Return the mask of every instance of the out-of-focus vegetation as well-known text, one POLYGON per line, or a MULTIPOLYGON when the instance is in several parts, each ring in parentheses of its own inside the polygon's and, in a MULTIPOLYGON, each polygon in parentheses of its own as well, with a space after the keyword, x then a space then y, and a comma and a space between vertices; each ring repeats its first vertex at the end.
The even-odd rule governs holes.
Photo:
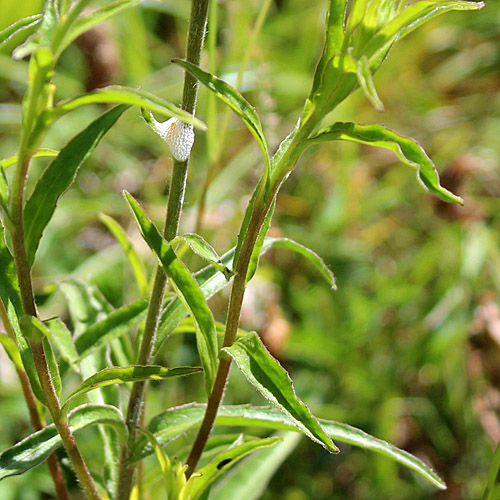
MULTIPOLYGON (((279 198, 271 232, 301 241, 321 255, 337 276, 338 291, 333 294, 309 265, 279 249, 268 253, 248 291, 242 326, 259 331, 272 352, 293 375, 297 392, 322 417, 347 422, 407 450, 434 465, 449 487, 440 493, 398 465, 373 454, 346 446, 334 457, 303 438, 274 477, 262 498, 290 500, 322 499, 465 499, 481 497, 495 444, 500 438, 500 216, 500 4, 492 0, 479 12, 446 14, 401 40, 374 79, 386 112, 378 114, 359 90, 332 118, 369 123, 382 122, 420 140, 441 171, 443 184, 466 199, 464 207, 437 202, 415 184, 415 174, 387 152, 345 143, 331 143, 312 148, 304 155, 279 198)), ((61 276, 89 279, 115 307, 138 297, 133 278, 122 251, 99 218, 100 211, 113 216, 128 228, 152 269, 154 263, 134 227, 120 192, 126 188, 148 206, 149 213, 161 221, 165 202, 164 189, 171 168, 163 146, 133 109, 134 119, 120 121, 81 170, 76 182, 60 201, 60 207, 45 236, 34 269, 36 292, 45 317, 64 313, 65 301, 50 283, 61 276)), ((170 64, 171 58, 183 56, 189 2, 145 0, 140 7, 128 11, 82 37, 62 55, 57 78, 58 99, 113 82, 139 86, 177 103, 181 96, 182 70, 170 64)), ((324 2, 280 0, 272 4, 242 80, 246 97, 257 106, 273 150, 295 121, 308 92, 315 62, 321 49, 324 2)), ((202 234, 221 253, 235 244, 234 238, 260 170, 258 148, 238 119, 231 116, 226 143, 208 194, 202 234)), ((221 1, 216 74, 234 83, 252 29, 263 2, 254 0, 245 2, 221 1)), ((15 153, 27 65, 9 58, 15 39, 0 52, 0 103, 0 144, 1 158, 15 153)), ((29 433, 30 427, 14 371, 0 360, 0 449, 4 449, 29 433)), ((181 232, 193 231, 209 161, 205 137, 198 135, 194 150, 181 232)), ((52 487, 43 467, 22 476, 7 479, 0 484, 0 496, 6 500, 48 499, 52 487)), ((147 412, 152 415, 169 406, 203 398, 202 388, 189 379, 151 388, 147 412)), ((69 116, 44 139, 43 146, 58 149, 102 110, 84 107, 69 116)), ((173 334, 163 349, 162 364, 192 364, 197 357, 193 339, 173 334)), ((2 0, 0 30, 20 17, 41 11, 41 0, 2 0)), ((225 403, 261 402, 253 390, 235 370, 226 393, 225 403)), ((185 457, 191 435, 170 445, 171 454, 185 457)), ((227 295, 211 300, 219 320, 224 317, 227 295)), ((91 430, 81 446, 90 457, 98 442, 91 430)), ((202 89, 198 116, 205 118, 208 94, 202 89)), ((153 457, 145 464, 156 468, 153 457)), ((40 170, 47 160, 37 159, 40 170)))

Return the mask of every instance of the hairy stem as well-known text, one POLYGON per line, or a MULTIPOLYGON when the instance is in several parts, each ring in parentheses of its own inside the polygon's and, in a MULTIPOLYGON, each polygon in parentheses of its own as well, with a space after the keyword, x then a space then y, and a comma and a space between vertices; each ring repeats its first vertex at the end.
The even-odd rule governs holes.
MULTIPOLYGON (((31 346, 37 371, 48 408, 76 474, 87 497, 92 500, 101 500, 94 482, 76 444, 76 442, 67 422, 60 422, 60 408, 59 403, 48 367, 44 349, 42 342, 32 342, 31 346)), ((24 313, 29 316, 38 317, 33 291, 30 268, 28 264, 24 239, 23 208, 25 182, 30 161, 30 156, 20 154, 14 179, 11 208, 13 224, 12 238, 14 257, 19 284, 21 297, 24 313)), ((63 478, 57 478, 56 489, 60 483, 63 478)))
MULTIPOLYGON (((43 429, 45 424, 43 417, 39 410, 36 398, 31 387, 26 371, 16 366, 16 372, 18 376, 30 416, 30 420, 33 427, 36 431, 43 429)), ((69 497, 57 457, 54 452, 47 460, 48 467, 54 483, 58 500, 69 500, 69 497)), ((6 331, 11 340, 17 344, 14 330, 8 316, 8 313, 2 300, 0 297, 0 315, 6 331)))
MULTIPOLYGON (((129 436, 127 444, 122 448, 117 495, 117 500, 129 500, 136 466, 128 464, 129 455, 135 441, 137 429, 143 411, 145 391, 147 386, 146 382, 136 382, 133 386, 130 396, 126 419, 129 436)), ((166 282, 166 276, 161 266, 157 266, 156 272, 143 335, 137 360, 137 364, 146 365, 151 362, 151 356, 157 331, 166 282)), ((174 160, 173 169, 170 185, 164 233, 164 237, 169 241, 177 235, 183 205, 188 169, 188 161, 181 162, 174 160)), ((186 58, 190 62, 199 65, 205 35, 208 11, 208 0, 193 0, 192 4, 186 58)), ((186 71, 184 84, 182 108, 192 114, 195 113, 198 89, 198 81, 186 71)))

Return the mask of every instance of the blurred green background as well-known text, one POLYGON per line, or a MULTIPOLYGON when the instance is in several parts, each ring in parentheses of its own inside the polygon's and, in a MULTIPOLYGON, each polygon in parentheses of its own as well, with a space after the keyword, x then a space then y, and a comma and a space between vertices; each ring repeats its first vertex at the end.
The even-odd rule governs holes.
MULTIPOLYGON (((377 113, 358 90, 330 119, 385 124, 401 133, 418 139, 438 166, 444 185, 465 198, 465 207, 447 205, 431 198, 416 181, 416 174, 385 151, 344 143, 324 144, 306 152, 281 193, 270 234, 290 237, 319 252, 337 276, 338 291, 333 293, 309 264, 281 249, 267 253, 248 291, 242 320, 244 328, 259 330, 270 350, 292 374, 297 392, 318 416, 346 422, 405 449, 432 465, 449 485, 441 493, 389 460, 349 446, 341 446, 342 453, 334 457, 303 437, 271 481, 262 498, 286 500, 473 499, 482 495, 495 443, 500 439, 500 234, 500 1, 490 0, 482 11, 441 16, 398 43, 374 79, 386 112, 377 113)), ((115 307, 138 298, 132 274, 121 251, 97 217, 101 211, 118 219, 127 229, 152 271, 154 262, 131 221, 120 191, 127 189, 140 199, 158 224, 163 220, 165 189, 171 166, 164 144, 144 124, 137 109, 129 110, 82 168, 74 185, 64 196, 42 242, 34 271, 36 291, 44 318, 58 313, 67 318, 66 303, 54 284, 66 276, 92 282, 115 307)), ((133 84, 178 104, 182 88, 182 71, 169 63, 173 57, 183 57, 189 2, 144 0, 141 6, 123 13, 79 39, 63 54, 56 78, 58 100, 110 83, 133 84)), ((275 0, 271 5, 242 81, 246 97, 256 106, 273 150, 292 127, 307 94, 323 38, 324 1, 275 0)), ((225 142, 208 195, 201 233, 221 254, 234 245, 246 203, 262 168, 257 144, 237 117, 231 117, 225 142)), ((260 0, 232 1, 220 1, 216 62, 218 75, 234 84, 252 27, 264 3, 260 0)), ((9 58, 16 39, 0 51, 0 158, 16 153, 27 63, 9 58)), ((0 360, 0 448, 4 449, 31 432, 15 373, 3 354, 0 360)), ((199 135, 195 143, 181 231, 190 233, 196 227, 197 209, 208 169, 207 136, 199 135)), ((5 479, 0 485, 1 500, 51 499, 52 486, 44 466, 23 476, 5 479)), ((204 399, 195 379, 153 386, 148 399, 149 417, 169 406, 204 399)), ((44 140, 43 146, 58 149, 101 112, 102 108, 83 108, 62 119, 44 140)), ((192 338, 173 335, 160 353, 160 362, 168 364, 198 363, 192 338)), ((18 18, 41 11, 41 0, 1 0, 0 30, 18 18)), ((264 402, 234 369, 225 403, 264 402)), ((98 432, 89 430, 82 444, 93 470, 99 470, 98 432)), ((228 291, 210 300, 217 318, 223 321, 228 291)), ((192 433, 167 449, 181 457, 192 433)), ((28 190, 47 161, 34 160, 28 190)), ((206 120, 207 92, 201 89, 198 115, 206 120)), ((218 104, 216 138, 226 110, 218 104)), ((203 264, 187 255, 192 270, 203 264)), ((157 467, 153 457, 146 461, 147 471, 157 467)))

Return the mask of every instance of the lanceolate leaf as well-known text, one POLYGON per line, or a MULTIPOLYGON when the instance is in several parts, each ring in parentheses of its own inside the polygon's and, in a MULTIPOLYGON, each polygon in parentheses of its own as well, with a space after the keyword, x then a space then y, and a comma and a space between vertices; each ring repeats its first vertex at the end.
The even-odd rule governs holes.
POLYGON ((355 60, 357 71, 357 76, 359 84, 365 95, 372 104, 377 111, 383 111, 384 107, 382 102, 376 90, 373 80, 373 78, 367 57, 363 55, 360 60, 355 60))
MULTIPOLYGON (((52 424, 26 438, 0 454, 0 480, 10 476, 21 474, 43 463, 49 455, 62 445, 61 439, 54 425, 52 424)), ((126 428, 123 422, 121 413, 115 407, 104 405, 85 405, 74 410, 69 416, 69 424, 73 433, 77 434, 89 426, 99 424, 112 425, 123 439, 126 435, 126 428)))
POLYGON ((230 468, 240 460, 255 450, 272 446, 280 442, 281 438, 268 438, 266 439, 256 440, 234 446, 225 452, 217 456, 206 466, 197 471, 201 476, 192 476, 189 481, 187 487, 190 496, 190 500, 199 500, 215 480, 225 473, 230 468))
POLYGON ((284 433, 283 440, 272 447, 261 450, 245 458, 210 491, 210 500, 222 500, 233 499, 256 500, 260 498, 266 490, 268 484, 271 479, 277 470, 296 447, 301 437, 301 434, 293 432, 284 433))
POLYGON ((96 147, 106 132, 110 129, 128 106, 117 106, 101 116, 71 140, 61 151, 56 159, 47 167, 38 181, 31 196, 28 200, 24 212, 24 222, 26 249, 29 266, 32 264, 44 230, 53 215, 58 199, 70 185, 73 181, 80 166, 96 147))
POLYGON ((205 124, 200 120, 180 108, 148 92, 141 90, 128 87, 113 85, 96 90, 83 96, 61 102, 55 107, 47 112, 46 119, 50 122, 83 105, 99 103, 113 103, 127 105, 127 106, 134 105, 170 117, 175 117, 184 122, 188 123, 201 130, 206 130, 205 124))
POLYGON ((267 144, 259 118, 253 106, 235 89, 222 80, 204 71, 197 66, 187 61, 174 58, 173 62, 183 67, 197 79, 206 86, 231 108, 245 123, 250 131, 257 140, 264 156, 267 172, 269 167, 269 153, 267 144))
POLYGON ((104 214, 100 214, 99 217, 101 221, 109 230, 124 250, 131 267, 141 295, 146 295, 148 290, 148 286, 144 264, 127 236, 125 231, 116 220, 104 214))
POLYGON ((342 140, 351 141, 392 150, 400 160, 409 165, 418 169, 418 177, 430 192, 445 201, 463 204, 463 200, 440 185, 439 178, 435 165, 418 142, 413 139, 401 135, 381 125, 366 125, 338 122, 320 131, 317 135, 305 141, 306 145, 333 140, 342 140))
MULTIPOLYGON (((335 288, 335 279, 333 274, 320 257, 311 250, 290 239, 284 238, 278 238, 266 237, 260 250, 260 255, 262 255, 273 246, 283 247, 301 254, 317 267, 332 288, 335 288)), ((157 353, 166 337, 179 323, 188 313, 184 305, 178 298, 174 298, 165 308, 161 316, 158 334, 153 351, 153 355, 157 353)), ((196 280, 206 300, 225 287, 228 283, 225 277, 216 269, 212 265, 198 272, 195 276, 196 280)), ((227 267, 233 268, 232 262, 235 251, 234 248, 221 257, 222 264, 227 267)))
MULTIPOLYGON (((49 148, 40 148, 31 158, 48 157, 57 157, 60 152, 49 148)), ((6 169, 16 164, 18 160, 18 156, 14 155, 1 161, 0 164, 4 169, 6 169)))
POLYGON ((162 380, 191 374, 200 372, 202 368, 192 367, 178 367, 169 369, 159 366, 146 366, 134 365, 132 366, 111 368, 102 370, 83 381, 66 399, 64 405, 67 409, 68 403, 75 398, 95 389, 110 385, 141 381, 154 380, 162 380))
POLYGON ((398 39, 402 38, 421 25, 440 14, 454 10, 476 10, 484 7, 484 2, 458 1, 421 0, 410 4, 403 9, 400 13, 375 34, 363 49, 363 53, 371 60, 380 61, 382 56, 386 53, 391 44, 398 39))
POLYGON ((11 338, 4 334, 0 332, 0 343, 3 347, 11 360, 15 364, 16 369, 24 371, 24 366, 23 368, 22 362, 19 351, 15 342, 11 338))
POLYGON ((171 243, 173 245, 179 241, 184 241, 189 246, 192 251, 205 260, 213 265, 217 269, 225 275, 228 280, 231 276, 231 271, 221 263, 221 259, 213 247, 203 238, 197 234, 193 233, 187 233, 174 239, 171 243))
MULTIPOLYGON (((384 455, 411 469, 442 490, 447 487, 433 470, 420 460, 407 452, 396 447, 391 444, 369 435, 363 431, 343 423, 320 419, 321 424, 326 433, 336 441, 343 442, 384 455)), ((295 431, 299 431, 294 421, 279 410, 271 407, 253 407, 249 405, 223 406, 219 410, 215 425, 222 426, 261 427, 295 431)), ((162 446, 178 436, 183 434, 190 428, 201 423, 206 406, 194 403, 170 409, 154 417, 148 426, 149 430, 154 433, 157 440, 162 446)), ((148 445, 146 440, 139 440, 133 458, 134 462, 152 453, 152 449, 148 445)))
POLYGON ((198 350, 205 374, 206 388, 208 395, 211 391, 218 365, 218 352, 217 337, 213 315, 207 304, 203 293, 199 288, 198 284, 189 271, 177 257, 171 246, 163 239, 157 229, 147 217, 139 205, 130 194, 124 193, 135 217, 143 237, 160 261, 165 271, 176 291, 178 296, 190 313, 197 325, 197 331, 196 335, 198 350))
POLYGON ((258 336, 254 332, 240 338, 232 346, 222 349, 231 356, 250 383, 267 399, 295 422, 296 426, 310 438, 323 446, 330 452, 338 452, 337 448, 324 431, 318 421, 312 414, 309 409, 296 395, 292 381, 288 374, 266 349, 258 336))
POLYGON ((57 348, 60 353, 62 358, 70 364, 75 372, 79 371, 78 363, 79 359, 72 337, 71 333, 63 321, 58 318, 53 318, 47 321, 46 320, 47 333, 46 333, 57 348))
POLYGON ((31 27, 35 26, 40 23, 42 18, 42 14, 37 14, 19 20, 14 23, 0 32, 0 46, 1 46, 18 33, 31 27))

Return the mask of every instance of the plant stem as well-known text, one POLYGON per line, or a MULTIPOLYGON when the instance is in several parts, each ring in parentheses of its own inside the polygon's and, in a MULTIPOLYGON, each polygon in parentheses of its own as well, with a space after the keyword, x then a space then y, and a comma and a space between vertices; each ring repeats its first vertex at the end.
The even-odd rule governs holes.
MULTIPOLYGON (((271 188, 267 195, 257 197, 237 263, 231 293, 223 347, 229 347, 234 343, 239 325, 242 304, 245 292, 247 272, 255 244, 272 203, 276 196, 283 181, 296 163, 301 152, 301 143, 312 131, 320 119, 316 117, 310 118, 302 124, 301 119, 290 136, 290 144, 271 174, 271 188)), ((186 478, 189 478, 195 470, 213 427, 218 410, 221 403, 232 360, 229 356, 222 356, 213 389, 208 399, 204 417, 187 460, 186 478)))
MULTIPOLYGON (((32 342, 31 347, 37 371, 48 408, 76 474, 87 497, 93 500, 101 500, 95 484, 81 455, 67 421, 60 421, 60 407, 48 367, 44 349, 42 342, 32 342)), ((14 257, 19 284, 21 297, 24 313, 34 317, 38 317, 33 291, 30 268, 27 259, 24 238, 23 213, 24 188, 30 161, 30 155, 20 154, 14 179, 12 199, 12 215, 13 225, 12 238, 14 257)))
MULTIPOLYGON (((18 376, 30 416, 30 420, 33 427, 36 431, 43 429, 45 425, 43 417, 39 411, 36 398, 31 387, 26 371, 16 366, 16 372, 18 376)), ((54 453, 47 458, 48 467, 54 483, 57 497, 60 500, 69 500, 69 496, 66 488, 58 460, 56 454, 54 453)), ((0 318, 1 318, 7 333, 11 340, 17 344, 14 330, 8 316, 8 313, 2 300, 0 297, 0 318)))
MULTIPOLYGON (((117 500, 129 500, 136 466, 128 464, 129 455, 136 438, 137 427, 143 411, 145 391, 147 386, 146 382, 136 382, 133 386, 130 396, 126 419, 126 423, 129 433, 128 442, 122 449, 120 460, 120 467, 117 491, 117 500)), ((161 309, 166 283, 166 276, 162 268, 159 264, 156 269, 153 287, 143 334, 138 355, 137 364, 146 365, 151 362, 151 356, 156 336, 161 309)), ((182 162, 174 160, 163 236, 170 242, 177 234, 183 205, 189 160, 182 162)), ((199 66, 205 35, 208 12, 208 0, 193 0, 192 4, 186 56, 186 60, 199 66)), ((198 89, 198 81, 187 72, 185 74, 182 108, 192 114, 195 113, 198 89)))

